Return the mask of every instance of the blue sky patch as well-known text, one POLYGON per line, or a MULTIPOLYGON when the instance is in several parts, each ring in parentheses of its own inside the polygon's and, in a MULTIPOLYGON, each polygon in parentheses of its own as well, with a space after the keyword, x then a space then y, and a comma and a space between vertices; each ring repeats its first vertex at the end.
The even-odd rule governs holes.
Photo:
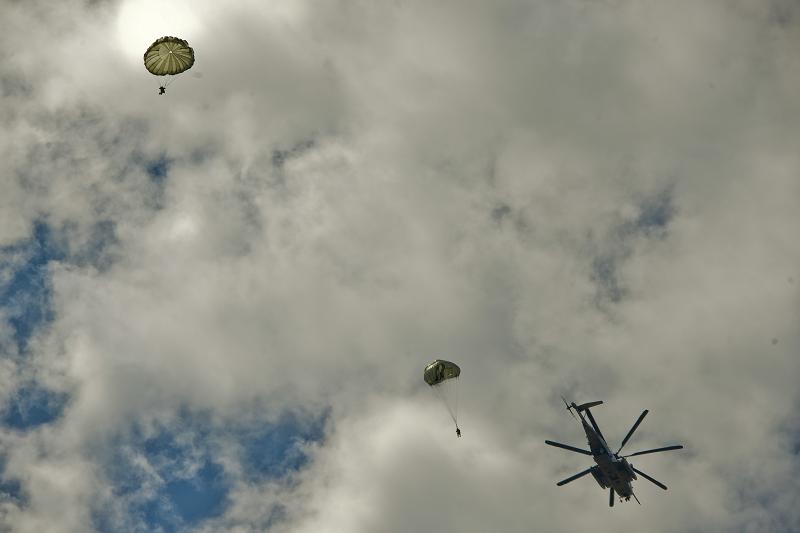
MULTIPOLYGON (((225 510, 230 483, 221 465, 216 462, 211 429, 207 417, 182 414, 169 427, 163 426, 155 434, 147 435, 138 427, 124 438, 118 438, 107 471, 116 496, 128 501, 126 523, 137 523, 139 528, 148 531, 178 531, 220 514, 225 510), (142 467, 142 459, 146 462, 147 468, 142 467), (148 491, 144 494, 139 493, 144 488, 148 491)), ((96 527, 103 531, 114 531, 117 526, 110 525, 110 517, 104 515, 102 509, 95 512, 96 527)))
POLYGON ((183 479, 176 479, 168 482, 163 491, 184 523, 192 523, 221 514, 225 507, 228 488, 222 467, 207 459, 194 477, 183 479))
POLYGON ((329 413, 325 412, 318 416, 304 419, 293 413, 284 414, 275 424, 261 427, 243 429, 238 432, 237 440, 242 446, 243 451, 242 462, 248 478, 254 482, 261 479, 279 477, 302 468, 309 459, 303 451, 303 445, 310 442, 321 442, 324 437, 324 429, 329 413))
POLYGON ((18 480, 12 479, 4 479, 0 479, 0 502, 9 501, 15 502, 19 505, 25 505, 26 501, 22 492, 21 485, 18 480))
POLYGON ((46 224, 40 221, 34 224, 32 237, 17 244, 0 248, 0 269, 5 270, 4 282, 0 287, 0 304, 13 331, 13 338, 20 353, 24 352, 33 333, 40 326, 52 320, 53 316, 51 308, 51 288, 48 269, 48 262, 62 260, 64 256, 63 248, 56 240, 50 227, 46 224), (23 262, 14 260, 21 257, 23 262))
POLYGON ((148 532, 161 530, 166 532, 179 531, 198 525, 205 520, 222 514, 226 508, 229 485, 221 466, 207 459, 194 475, 186 477, 177 477, 166 481, 155 497, 146 500, 132 509, 148 532))
MULTIPOLYGON (((91 264, 101 268, 112 263, 107 251, 116 240, 114 224, 110 221, 99 221, 91 227, 87 241, 75 245, 75 250, 71 252, 69 235, 74 226, 65 225, 61 231, 56 231, 44 221, 38 220, 33 224, 31 237, 0 249, 0 308, 11 333, 9 340, 16 348, 6 346, 6 355, 17 356, 23 367, 31 338, 41 328, 54 320, 52 305, 52 288, 49 268, 50 262, 68 262, 76 264, 91 264)), ((34 380, 28 379, 9 394, 8 400, 0 412, 0 424, 18 430, 28 430, 51 422, 60 417, 68 401, 68 395, 47 390, 34 380)))
POLYGON ((174 163, 174 159, 168 157, 165 152, 154 157, 146 155, 139 151, 136 151, 131 155, 130 164, 144 171, 149 182, 150 186, 142 189, 145 194, 144 205, 150 209, 159 210, 164 207, 164 193, 166 186, 169 173, 174 163))
POLYGON ((144 167, 151 180, 162 185, 166 180, 168 172, 172 162, 165 154, 161 154, 157 158, 150 160, 146 160, 144 163, 144 167))
POLYGON ((645 199, 641 202, 640 207, 641 211, 635 223, 635 229, 648 235, 665 230, 675 213, 672 190, 666 189, 660 193, 645 199))
POLYGON ((5 465, 6 461, 4 457, 0 455, 0 502, 11 501, 23 507, 27 502, 27 498, 23 491, 19 481, 5 475, 5 465))
MULTIPOLYGON (((303 467, 309 461, 302 449, 304 443, 322 440, 328 413, 310 417, 291 413, 285 414, 272 424, 213 423, 208 415, 181 412, 174 420, 146 434, 142 427, 135 427, 131 433, 117 439, 113 446, 115 450, 106 469, 117 500, 127 502, 125 524, 135 523, 143 531, 178 531, 196 526, 225 512, 232 481, 218 458, 222 444, 234 444, 240 451, 237 457, 248 482, 260 482, 280 478, 303 467)), ((112 531, 119 527, 104 508, 95 511, 94 523, 100 531, 112 531)), ((274 520, 280 520, 279 511, 274 520)))
POLYGON ((88 230, 85 242, 70 239, 71 231, 76 227, 68 224, 57 231, 40 219, 33 224, 32 236, 12 245, 0 247, 0 306, 12 331, 13 340, 19 353, 24 353, 31 338, 37 329, 53 320, 52 303, 52 289, 49 270, 49 262, 67 262, 80 266, 91 265, 102 271, 108 268, 113 262, 111 251, 117 242, 115 223, 111 220, 101 220, 94 223, 88 230))
POLYGON ((635 220, 622 223, 611 231, 599 249, 595 250, 591 263, 590 277, 597 287, 596 303, 601 304, 605 302, 618 303, 627 295, 624 281, 620 275, 620 267, 632 253, 637 239, 645 238, 652 239, 661 239, 666 236, 669 223, 673 220, 676 210, 674 205, 672 188, 667 188, 658 193, 641 199, 638 203, 639 213, 635 220))
POLYGON ((3 410, 1 421, 4 426, 19 430, 28 430, 51 422, 60 417, 66 405, 68 398, 66 394, 53 392, 39 386, 34 381, 23 385, 14 392, 3 410))

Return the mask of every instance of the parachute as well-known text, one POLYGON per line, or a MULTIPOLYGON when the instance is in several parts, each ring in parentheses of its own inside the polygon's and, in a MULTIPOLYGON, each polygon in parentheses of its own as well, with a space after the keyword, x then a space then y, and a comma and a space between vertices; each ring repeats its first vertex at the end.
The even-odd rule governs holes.
POLYGON ((437 359, 425 367, 424 374, 424 380, 445 405, 458 430, 458 381, 461 371, 460 367, 454 363, 448 361, 437 359))
MULTIPOLYGON (((148 48, 144 54, 144 64, 146 69, 151 73, 157 76, 173 76, 181 73, 189 69, 193 66, 195 59, 193 50, 185 40, 176 37, 166 36, 158 39, 152 44, 148 48)), ((172 79, 163 86, 167 86, 173 81, 172 79)))

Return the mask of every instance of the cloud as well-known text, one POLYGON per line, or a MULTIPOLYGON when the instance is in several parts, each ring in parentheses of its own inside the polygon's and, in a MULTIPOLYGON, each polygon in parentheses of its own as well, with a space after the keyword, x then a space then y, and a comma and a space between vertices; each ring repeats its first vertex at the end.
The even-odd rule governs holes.
POLYGON ((156 2, 74 3, 52 8, 36 2, 4 4, 2 115, 7 134, 2 140, 0 378, 3 413, 48 412, 21 427, 6 417, 0 429, 0 515, 13 531, 168 530, 294 531, 567 531, 651 528, 660 531, 794 530, 800 520, 789 496, 797 493, 797 428, 792 425, 798 363, 798 158, 796 154, 797 18, 788 4, 583 2, 305 3, 170 3, 149 29, 141 26, 156 2), (619 441, 644 407, 652 411, 628 446, 631 450, 683 442, 684 451, 638 458, 635 465, 671 487, 667 493, 641 479, 634 487, 644 506, 607 508, 607 497, 587 478, 558 489, 554 483, 589 466, 582 457, 543 446, 545 437, 581 446, 584 436, 562 409, 560 394, 579 401, 606 400, 596 416, 611 443, 619 441), (198 62, 161 97, 133 52, 147 29, 141 48, 173 27, 195 47, 198 62), (436 356, 459 362, 463 439, 456 439, 444 408, 424 388, 421 368, 436 356), (36 284, 13 281, 34 271, 36 284))

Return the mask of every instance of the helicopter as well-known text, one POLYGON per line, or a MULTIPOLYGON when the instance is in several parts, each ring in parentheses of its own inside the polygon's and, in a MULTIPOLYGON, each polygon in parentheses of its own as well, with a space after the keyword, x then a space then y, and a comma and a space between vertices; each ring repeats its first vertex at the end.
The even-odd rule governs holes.
POLYGON ((612 452, 592 414, 590 408, 601 405, 603 401, 596 401, 577 405, 573 402, 569 403, 562 397, 567 409, 574 418, 579 418, 585 432, 591 452, 590 451, 545 439, 546 444, 593 457, 596 465, 563 480, 558 482, 556 486, 562 486, 581 477, 591 473, 602 489, 609 488, 609 506, 614 507, 615 493, 620 496, 620 501, 629 501, 632 496, 641 505, 632 488, 632 481, 638 479, 636 474, 640 475, 662 489, 667 491, 667 486, 636 468, 627 461, 629 457, 666 451, 682 449, 683 445, 674 445, 636 452, 631 454, 620 456, 620 452, 633 434, 649 411, 644 410, 627 434, 616 452, 612 452), (583 417, 584 412, 590 423, 583 417))

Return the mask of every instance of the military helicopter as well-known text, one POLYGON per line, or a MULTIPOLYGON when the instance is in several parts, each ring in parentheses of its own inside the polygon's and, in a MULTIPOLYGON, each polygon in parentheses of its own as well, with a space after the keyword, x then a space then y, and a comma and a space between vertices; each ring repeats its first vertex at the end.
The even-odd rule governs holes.
POLYGON ((671 450, 683 449, 683 445, 675 445, 641 451, 626 455, 620 456, 620 452, 648 413, 648 410, 644 410, 623 440, 617 452, 612 452, 600 430, 589 408, 602 404, 602 401, 589 402, 577 406, 574 402, 570 404, 562 397, 568 410, 576 420, 580 419, 591 451, 548 440, 544 442, 552 446, 591 456, 597 464, 556 484, 562 486, 587 474, 591 473, 602 489, 609 488, 609 506, 614 507, 615 491, 620 497, 620 501, 629 501, 631 496, 641 505, 637 497, 633 492, 631 482, 636 479, 638 474, 666 491, 666 486, 633 466, 625 459, 629 457, 671 450), (583 412, 588 417, 590 424, 584 419, 583 412), (576 411, 579 417, 574 417, 576 411))

